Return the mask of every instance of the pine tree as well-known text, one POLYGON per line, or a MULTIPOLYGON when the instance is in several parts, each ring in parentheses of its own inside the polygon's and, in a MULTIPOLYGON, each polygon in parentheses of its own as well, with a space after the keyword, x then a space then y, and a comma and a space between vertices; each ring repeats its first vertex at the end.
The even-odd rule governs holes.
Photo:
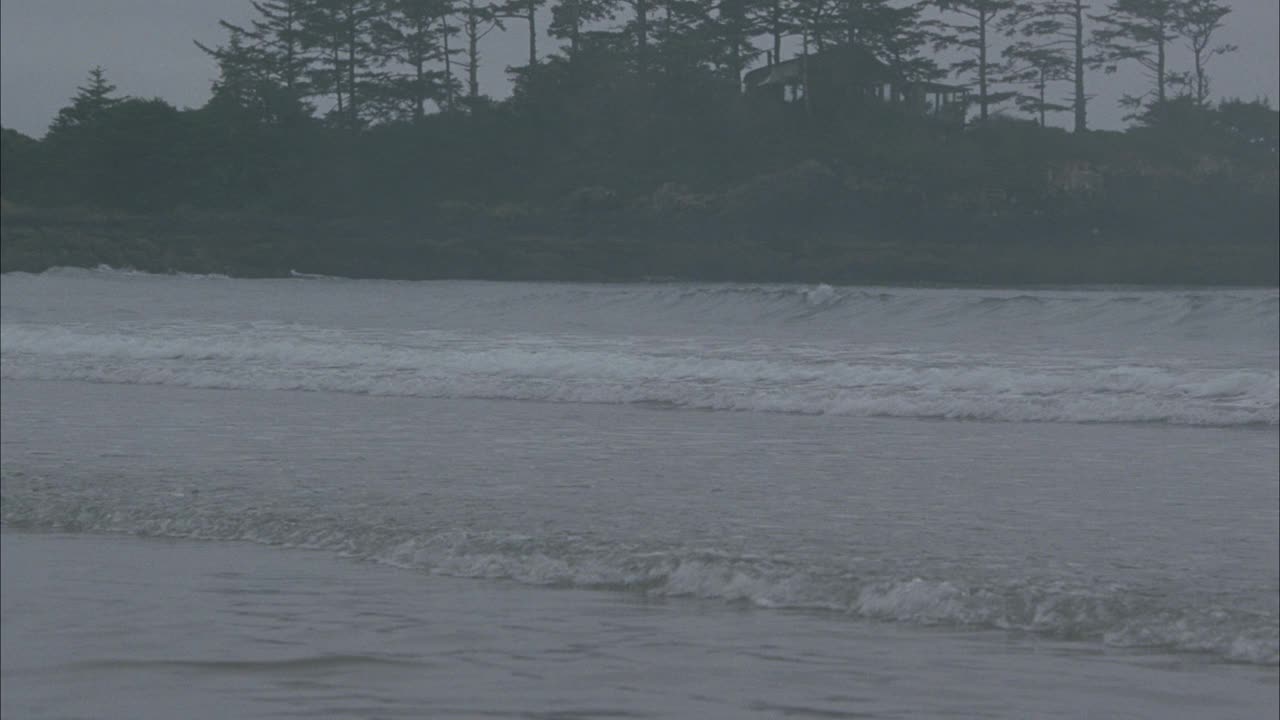
POLYGON ((760 0, 756 10, 757 15, 756 22, 757 26, 765 32, 769 40, 769 48, 766 52, 767 63, 771 65, 782 62, 782 46, 785 39, 795 31, 795 9, 793 0, 760 0))
POLYGON ((740 82, 744 69, 759 53, 752 40, 757 28, 756 24, 758 0, 720 0, 715 20, 716 34, 725 74, 736 82, 740 82))
POLYGON ((1073 89, 1071 105, 1074 113, 1073 130, 1080 133, 1087 130, 1087 96, 1085 90, 1085 75, 1088 68, 1101 64, 1101 58, 1093 52, 1094 43, 1085 26, 1091 0, 1034 0, 1018 4, 1014 13, 1006 19, 1005 28, 1039 47, 1065 49, 1072 63, 1071 74, 1073 89))
POLYGON ((1217 0, 1179 0, 1177 7, 1176 28, 1185 39, 1193 57, 1193 97, 1199 105, 1206 105, 1210 90, 1210 81, 1207 72, 1207 64, 1215 56, 1235 52, 1238 48, 1232 44, 1212 45, 1213 36, 1222 28, 1224 20, 1231 11, 1230 7, 1217 0))
POLYGON ((101 119, 107 111, 119 104, 124 99, 113 95, 118 88, 107 81, 104 69, 100 66, 95 66, 89 72, 87 85, 77 87, 77 92, 70 105, 61 109, 51 124, 50 133, 54 134, 88 126, 101 119))
POLYGON ((944 21, 934 40, 935 49, 960 49, 968 51, 971 55, 952 64, 951 69, 954 74, 974 77, 978 86, 977 102, 980 120, 988 120, 990 107, 1011 98, 1013 93, 992 93, 992 85, 995 77, 1002 75, 1007 69, 991 55, 998 25, 1015 7, 1013 0, 935 0, 934 4, 944 12, 944 21))
POLYGON ((847 27, 841 15, 841 10, 838 0, 807 0, 795 3, 793 16, 795 25, 801 36, 801 46, 802 57, 814 52, 821 52, 827 48, 842 45, 846 39, 847 27))
POLYGON ((306 96, 305 78, 314 59, 303 48, 303 15, 307 0, 251 0, 251 4, 260 16, 251 21, 251 29, 244 34, 252 40, 261 53, 273 78, 293 96, 299 99, 306 96))
POLYGON ((367 120, 367 115, 377 105, 366 105, 367 94, 376 96, 380 79, 373 69, 379 61, 375 56, 371 35, 373 23, 377 19, 379 8, 375 0, 311 0, 304 8, 302 41, 305 48, 318 50, 322 57, 311 72, 311 80, 318 94, 332 94, 335 100, 334 115, 339 125, 354 130, 361 128, 367 120))
POLYGON ((219 78, 213 82, 212 102, 229 104, 242 109, 261 105, 258 95, 263 83, 263 60, 257 49, 246 41, 247 35, 245 29, 228 24, 229 38, 225 45, 211 48, 195 40, 196 46, 215 60, 219 70, 219 78))
POLYGON ((582 39, 588 25, 603 20, 612 19, 617 10, 618 0, 561 0, 552 7, 552 20, 548 32, 554 37, 569 41, 569 58, 577 54, 581 48, 582 39))
POLYGON ((936 24, 922 18, 926 3, 916 2, 899 5, 886 0, 840 0, 842 17, 847 27, 847 43, 867 49, 888 64, 906 79, 934 78, 939 74, 937 64, 922 53, 935 36, 936 24))
POLYGON ((500 6, 491 3, 487 0, 464 0, 457 10, 461 16, 462 31, 467 45, 465 53, 466 59, 464 65, 467 71, 467 94, 469 99, 474 100, 480 98, 479 80, 478 75, 481 57, 480 48, 480 41, 494 30, 505 29, 499 10, 500 6))
POLYGON ((1070 110, 1071 106, 1050 100, 1048 96, 1049 83, 1071 79, 1072 73, 1072 61, 1062 48, 1041 46, 1029 41, 1022 41, 1005 48, 1004 55, 1008 61, 1006 74, 1002 79, 1006 83, 1027 85, 1033 93, 1021 93, 1014 99, 1020 109, 1037 117, 1040 127, 1046 127, 1046 117, 1049 112, 1060 112, 1070 110))
POLYGON ((726 23, 723 15, 725 3, 714 0, 665 0, 659 7, 661 12, 650 25, 651 38, 657 62, 668 76, 674 76, 697 71, 716 71, 727 77, 740 77, 742 68, 752 49, 742 47, 750 41, 745 34, 745 17, 738 17, 726 23))
POLYGON ((439 10, 438 25, 435 30, 440 57, 443 67, 442 73, 443 109, 450 112, 456 108, 456 94, 459 88, 453 72, 453 58, 459 51, 451 46, 451 38, 461 29, 452 23, 451 19, 457 10, 457 0, 437 0, 437 5, 439 10))
POLYGON ((313 109, 305 102, 310 93, 306 79, 314 59, 304 48, 303 14, 306 7, 305 0, 254 0, 251 4, 258 14, 247 27, 220 20, 229 37, 228 44, 212 48, 196 41, 196 45, 219 65, 220 77, 214 87, 216 101, 230 103, 256 114, 261 121, 288 124, 310 116, 313 109))
POLYGON ((1176 0, 1112 0, 1103 14, 1091 18, 1101 25, 1095 34, 1107 72, 1115 72, 1121 62, 1136 62, 1152 82, 1152 90, 1137 96, 1126 95, 1121 103, 1128 107, 1139 108, 1151 95, 1156 103, 1167 101, 1167 88, 1170 75, 1167 58, 1169 45, 1178 38, 1177 26, 1176 0))
POLYGON ((548 0, 507 0, 496 12, 504 19, 515 19, 526 23, 528 32, 528 66, 531 68, 536 66, 538 61, 537 42, 537 10, 545 4, 548 0))
POLYGON ((626 25, 626 32, 633 38, 635 50, 635 62, 637 73, 643 77, 647 75, 649 62, 649 47, 651 39, 651 14, 654 10, 655 0, 619 0, 620 4, 625 5, 632 10, 632 18, 626 25))
POLYGON ((432 69, 428 66, 444 58, 444 50, 440 44, 440 34, 436 26, 438 19, 447 12, 448 6, 441 0, 385 0, 383 14, 374 21, 372 28, 375 52, 380 62, 406 68, 404 72, 387 75, 383 89, 388 116, 399 117, 405 110, 415 123, 425 118, 427 102, 439 99, 444 93, 447 80, 444 71, 432 69))

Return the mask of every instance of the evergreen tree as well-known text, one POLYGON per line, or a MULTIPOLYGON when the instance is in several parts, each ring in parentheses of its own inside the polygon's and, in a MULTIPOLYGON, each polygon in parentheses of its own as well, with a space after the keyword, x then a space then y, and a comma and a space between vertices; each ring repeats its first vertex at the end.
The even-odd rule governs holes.
POLYGON ((1006 18, 1005 27, 1040 47, 1065 49, 1071 61, 1071 78, 1073 85, 1071 106, 1074 114, 1073 125, 1074 132, 1084 132, 1087 128, 1087 97, 1085 89, 1085 73, 1089 67, 1098 65, 1102 60, 1092 52, 1093 42, 1085 26, 1091 0, 1032 0, 1019 4, 1013 14, 1006 18))
POLYGON ((554 37, 569 41, 569 58, 574 57, 580 50, 584 33, 589 24, 612 18, 617 8, 618 0, 561 0, 552 6, 552 20, 548 32, 554 37))
POLYGON ((808 0, 794 4, 793 17, 796 28, 801 36, 802 46, 802 56, 806 56, 812 52, 821 52, 829 48, 844 44, 847 37, 847 27, 841 15, 841 8, 838 0, 808 0))
POLYGON ((1006 71, 998 59, 993 59, 993 46, 998 25, 1015 7, 1014 0, 935 0, 935 4, 944 14, 944 20, 934 40, 935 49, 963 49, 970 55, 950 65, 952 72, 958 75, 974 77, 978 90, 975 100, 979 108, 979 119, 988 120, 990 107, 1011 98, 1014 94, 1009 92, 993 93, 992 87, 995 78, 1006 71))
POLYGON ((303 13, 308 0, 251 0, 251 4, 259 16, 251 21, 251 29, 244 34, 256 45, 269 69, 271 76, 293 96, 299 99, 306 96, 305 80, 313 59, 303 48, 303 13))
POLYGON ((375 20, 372 30, 376 53, 382 62, 405 68, 404 72, 394 73, 385 78, 384 92, 388 115, 398 117, 406 113, 415 122, 421 122, 425 116, 427 102, 439 100, 443 96, 447 79, 444 71, 431 69, 429 65, 444 58, 444 50, 439 43, 440 35, 436 25, 437 20, 446 13, 448 7, 443 0, 385 0, 383 15, 375 20))
POLYGON ((303 47, 319 51, 321 59, 312 70, 310 79, 317 94, 332 95, 336 104, 331 112, 338 125, 353 130, 361 128, 378 105, 365 102, 378 96, 381 77, 374 71, 378 63, 372 38, 372 29, 380 9, 375 0, 309 0, 302 15, 303 47))
POLYGON ((1177 39, 1177 0, 1112 0, 1104 14, 1092 17, 1101 26, 1095 33, 1107 71, 1114 72, 1120 62, 1137 62, 1152 82, 1152 90, 1137 96, 1126 96, 1122 103, 1130 107, 1140 107, 1148 96, 1154 95, 1154 102, 1161 103, 1166 101, 1169 76, 1167 53, 1169 44, 1177 39))
POLYGON ((467 95, 469 100, 476 101, 480 96, 479 78, 478 76, 481 58, 480 41, 494 30, 505 30, 500 11, 500 6, 487 0, 464 0, 457 10, 461 15, 462 32, 466 41, 465 61, 464 65, 467 72, 467 95))
POLYGON ((103 117, 107 111, 119 104, 123 99, 113 95, 117 88, 106 80, 105 71, 101 66, 95 66, 89 72, 87 85, 77 87, 77 92, 70 105, 61 109, 51 124, 50 133, 55 134, 89 126, 103 117))
POLYGON ((620 4, 625 5, 632 10, 632 18, 626 25, 625 30, 633 39, 635 50, 635 63, 638 74, 643 77, 647 75, 649 60, 649 46, 651 38, 651 14, 654 10, 655 0, 619 0, 620 4))
POLYGON ((263 61, 257 49, 246 43, 246 32, 241 28, 227 24, 229 35, 227 44, 212 49, 196 40, 196 45, 216 62, 220 76, 213 82, 211 102, 228 105, 243 110, 260 109, 265 102, 260 96, 265 81, 262 75, 263 61))
POLYGON ((1062 48, 1040 46, 1028 41, 1022 41, 1005 48, 1004 55, 1008 60, 1007 73, 1002 79, 1008 83, 1025 85, 1032 89, 1032 93, 1019 93, 1015 100, 1021 110, 1035 116, 1040 126, 1045 128, 1047 113, 1071 110, 1071 106, 1050 100, 1048 96, 1049 83, 1070 79, 1072 75, 1072 61, 1062 48))
POLYGON ((459 32, 460 28, 452 23, 451 19, 457 11, 457 0, 437 0, 439 12, 436 34, 440 51, 440 59, 443 65, 442 75, 443 109, 450 112, 456 108, 456 94, 458 90, 458 85, 453 72, 453 57, 459 51, 450 46, 453 35, 459 32))
POLYGON ((717 67, 723 68, 727 61, 728 54, 720 42, 720 28, 716 17, 715 0, 665 0, 660 7, 662 13, 654 18, 649 26, 650 38, 657 64, 671 83, 673 78, 690 75, 694 71, 717 67))
POLYGON ((841 0, 843 19, 847 25, 848 43, 868 49, 907 79, 926 79, 935 77, 940 73, 936 63, 922 54, 934 35, 936 24, 921 17, 927 5, 921 1, 898 5, 888 0, 841 0))
POLYGON ((766 52, 767 63, 771 65, 782 61, 782 49, 783 41, 795 31, 794 0, 761 0, 756 6, 757 17, 756 22, 757 26, 765 32, 769 40, 769 48, 766 52))
POLYGON ((721 63, 727 76, 740 83, 744 69, 759 53, 752 40, 756 30, 757 7, 760 0, 720 0, 715 21, 716 39, 720 47, 721 63))
POLYGON ((507 0, 505 4, 498 9, 497 13, 505 19, 515 19, 526 23, 528 32, 528 65, 531 69, 536 66, 538 61, 537 42, 538 35, 537 28, 537 10, 545 4, 548 0, 507 0))
POLYGON ((1235 52, 1238 48, 1231 44, 1212 45, 1213 37, 1222 27, 1225 18, 1231 11, 1230 7, 1217 0, 1179 0, 1177 8, 1176 29, 1184 37, 1193 56, 1193 74, 1191 78, 1194 96, 1197 103, 1204 105, 1207 101, 1210 90, 1210 83, 1207 71, 1208 62, 1215 56, 1235 52))
POLYGON ((228 43, 213 49, 197 41, 195 45, 215 60, 220 74, 213 84, 210 104, 247 115, 258 123, 278 125, 295 125, 310 116, 311 108, 298 97, 300 83, 292 89, 282 86, 271 71, 272 63, 260 44, 254 43, 247 31, 234 25, 226 24, 229 34, 228 43))

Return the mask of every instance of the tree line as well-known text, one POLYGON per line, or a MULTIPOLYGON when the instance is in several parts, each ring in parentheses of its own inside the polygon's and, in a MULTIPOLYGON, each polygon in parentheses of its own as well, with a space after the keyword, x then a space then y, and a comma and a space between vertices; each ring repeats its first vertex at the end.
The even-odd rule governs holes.
POLYGON ((1023 212, 1039 211, 1055 191, 1049 177, 1075 162, 1109 167, 1108 172, 1186 175, 1205 165, 1204 156, 1228 157, 1237 183, 1275 176, 1276 112, 1266 102, 1210 101, 1211 59, 1233 48, 1214 43, 1229 9, 1213 0, 1035 0, 929 0, 547 0, 323 0, 254 0, 252 19, 242 24, 224 23, 225 41, 201 46, 220 68, 207 104, 183 111, 162 100, 122 96, 98 67, 38 141, 7 129, 0 136, 0 182, 5 200, 26 205, 78 205, 152 212, 184 207, 313 216, 390 216, 439 222, 462 213, 491 213, 507 221, 572 207, 627 208, 636 203, 695 211, 715 206, 749 214, 768 203, 782 223, 803 221, 812 197, 864 198, 918 218, 922 204, 996 211, 985 198, 996 197, 1023 212), (846 45, 865 47, 907 79, 958 77, 972 82, 975 120, 967 129, 930 121, 902 107, 870 102, 811 116, 803 106, 741 92, 743 70, 846 45), (1047 113, 1073 112, 1078 130, 1087 129, 1088 76, 1129 63, 1145 69, 1150 86, 1128 100, 1134 123, 1126 133, 1064 132, 1044 125, 1047 113), (481 90, 478 71, 490 32, 522 23, 528 28, 528 64, 513 68, 511 97, 496 102, 481 90), (834 191, 823 178, 790 171, 815 160, 839 181, 834 191), (1190 44, 1186 68, 1168 59, 1176 43, 1190 44), (767 182, 788 184, 750 202, 739 202, 767 182), (1020 105, 1033 119, 1013 122, 1002 107, 1020 105), (795 212, 768 197, 794 199, 795 212))
POLYGON ((1146 74, 1151 88, 1123 101, 1133 109, 1169 99, 1172 91, 1206 104, 1210 95, 1209 61, 1236 48, 1215 40, 1231 10, 1222 0, 909 0, 251 0, 254 16, 246 25, 222 21, 228 38, 217 46, 196 43, 217 62, 221 74, 213 89, 219 98, 257 111, 265 121, 282 122, 313 114, 350 131, 394 121, 421 121, 429 112, 462 110, 482 99, 478 71, 485 60, 483 42, 492 32, 519 24, 527 27, 528 64, 509 70, 524 77, 546 64, 591 62, 603 51, 617 57, 616 67, 652 83, 690 72, 705 72, 737 83, 747 67, 843 45, 865 47, 908 80, 935 80, 953 75, 972 87, 978 118, 987 119, 994 108, 1010 100, 1043 123, 1048 112, 1072 112, 1075 131, 1088 129, 1088 72, 1135 64, 1146 74), (555 54, 539 53, 548 3, 550 22, 544 32, 561 43, 555 54), (1174 68, 1168 57, 1178 43, 1190 52, 1190 68, 1174 68), (1059 97, 1057 84, 1070 88, 1059 97))

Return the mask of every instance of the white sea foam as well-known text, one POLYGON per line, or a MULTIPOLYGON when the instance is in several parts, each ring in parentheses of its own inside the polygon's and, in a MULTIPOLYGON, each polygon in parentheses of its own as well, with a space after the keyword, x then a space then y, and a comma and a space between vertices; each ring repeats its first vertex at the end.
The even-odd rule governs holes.
POLYGON ((325 391, 393 396, 475 398, 595 403, 645 403, 697 409, 834 415, 1057 422, 1146 422, 1222 426, 1255 424, 1274 425, 1280 420, 1280 372, 1272 368, 1207 367, 1185 364, 1154 365, 1086 357, 1040 357, 1014 354, 891 352, 843 347, 542 335, 486 335, 441 331, 387 333, 346 331, 281 324, 126 326, 110 329, 6 323, 2 329, 3 377, 11 379, 64 380, 229 389, 325 391))
POLYGON ((1274 614, 1180 604, 1177 597, 1159 598, 1140 588, 1082 586, 1050 580, 997 583, 911 577, 860 576, 838 568, 798 564, 779 559, 696 548, 645 548, 628 544, 590 543, 571 536, 540 537, 459 529, 413 530, 385 522, 361 522, 330 515, 312 517, 281 510, 215 509, 186 498, 59 497, 7 490, 0 502, 0 514, 6 527, 70 532, 102 532, 221 541, 248 541, 271 545, 325 550, 406 569, 459 577, 511 580, 528 584, 638 592, 661 597, 688 597, 747 604, 764 608, 795 608, 851 614, 869 619, 917 624, 991 628, 1032 632, 1066 639, 1099 640, 1118 646, 1208 653, 1235 662, 1268 665, 1280 663, 1280 627, 1274 614))

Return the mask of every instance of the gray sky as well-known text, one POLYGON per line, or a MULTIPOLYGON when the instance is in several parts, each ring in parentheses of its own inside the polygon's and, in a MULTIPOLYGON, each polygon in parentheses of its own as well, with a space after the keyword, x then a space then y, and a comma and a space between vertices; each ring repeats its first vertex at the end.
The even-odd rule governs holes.
MULTIPOLYGON (((225 37, 216 23, 220 17, 239 22, 251 15, 248 0, 0 0, 0 124, 39 137, 53 116, 83 82, 88 67, 101 64, 122 93, 142 97, 159 96, 181 107, 196 107, 205 103, 216 68, 192 43, 193 38, 215 45, 225 37)), ((1279 0, 1227 0, 1234 10, 1220 39, 1241 46, 1237 54, 1216 58, 1210 68, 1215 96, 1280 98, 1279 0)), ((483 46, 482 91, 501 98, 509 92, 504 67, 525 63, 527 38, 517 22, 505 35, 491 34, 483 46)), ((1133 68, 1113 76, 1094 75, 1089 90, 1097 95, 1090 109, 1093 127, 1119 128, 1121 114, 1114 102, 1123 92, 1142 91, 1142 80, 1133 68)), ((1179 48, 1172 61, 1181 67, 1187 62, 1186 53, 1179 48)))

